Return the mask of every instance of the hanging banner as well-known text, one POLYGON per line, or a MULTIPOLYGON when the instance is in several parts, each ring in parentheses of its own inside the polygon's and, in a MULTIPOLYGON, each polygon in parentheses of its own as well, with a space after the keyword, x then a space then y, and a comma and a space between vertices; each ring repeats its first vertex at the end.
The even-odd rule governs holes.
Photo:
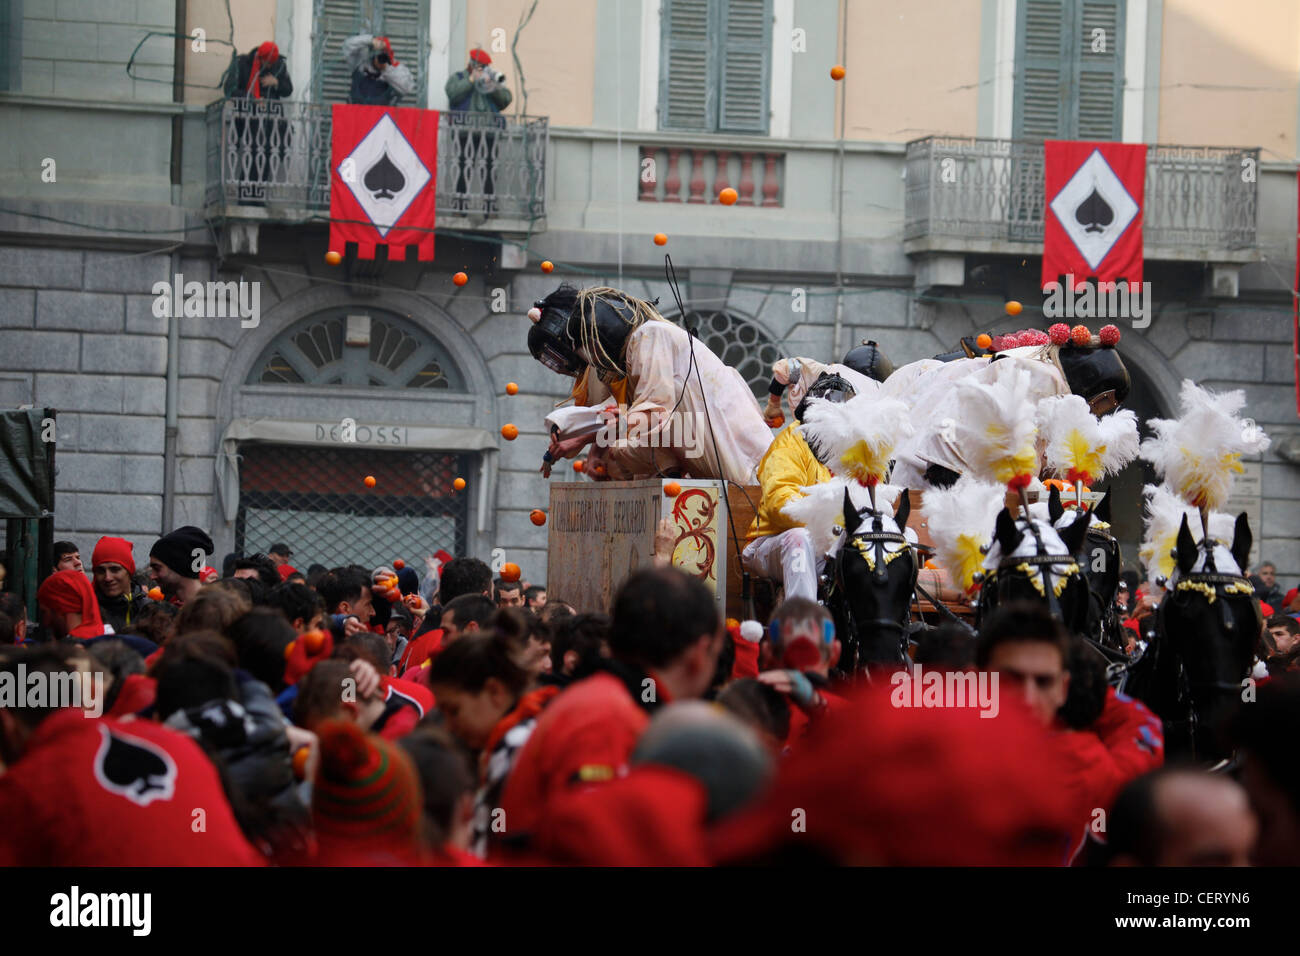
POLYGON ((1138 292, 1143 274, 1143 206, 1146 159, 1146 145, 1052 140, 1044 142, 1046 199, 1042 277, 1042 286, 1072 275, 1076 287, 1092 276, 1103 282, 1129 281, 1130 291, 1138 292))
POLYGON ((389 260, 405 260, 408 246, 416 246, 419 261, 433 261, 439 111, 359 105, 336 105, 332 106, 330 237, 330 249, 344 254, 347 243, 355 243, 359 259, 375 259, 377 245, 387 245, 389 260))

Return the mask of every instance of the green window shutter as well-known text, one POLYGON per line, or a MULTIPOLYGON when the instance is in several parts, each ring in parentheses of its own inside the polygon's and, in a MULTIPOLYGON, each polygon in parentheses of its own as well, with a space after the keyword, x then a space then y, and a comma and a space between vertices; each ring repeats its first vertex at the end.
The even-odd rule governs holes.
POLYGON ((662 12, 661 47, 660 128, 704 131, 712 129, 716 112, 715 83, 712 76, 710 36, 711 10, 715 5, 708 0, 664 0, 662 12))
POLYGON ((1018 17, 1013 138, 1044 139, 1066 136, 1065 121, 1069 81, 1069 56, 1072 51, 1069 39, 1072 32, 1067 0, 1022 0, 1018 5, 1018 17))
POLYGON ((722 8, 721 55, 714 59, 720 63, 722 73, 719 84, 721 95, 718 130, 728 132, 766 132, 768 128, 769 57, 771 48, 771 21, 770 0, 720 0, 722 8))
POLYGON ((1031 139, 1075 139, 1116 140, 1121 136, 1124 38, 1124 0, 1022 0, 1018 5, 1018 18, 1013 137, 1031 139))
POLYGON ((373 14, 373 0, 315 0, 313 26, 313 59, 312 98, 314 103, 346 103, 351 89, 351 75, 341 56, 341 44, 347 38, 369 28, 373 14))
POLYGON ((1080 6, 1081 28, 1078 43, 1077 127, 1076 134, 1080 139, 1097 140, 1116 140, 1121 139, 1124 47, 1123 38, 1123 0, 1083 0, 1080 6))
POLYGON ((412 97, 404 98, 401 105, 427 107, 427 78, 429 5, 428 0, 382 0, 381 17, 382 26, 378 32, 389 37, 396 59, 410 70, 416 82, 416 90, 412 97))

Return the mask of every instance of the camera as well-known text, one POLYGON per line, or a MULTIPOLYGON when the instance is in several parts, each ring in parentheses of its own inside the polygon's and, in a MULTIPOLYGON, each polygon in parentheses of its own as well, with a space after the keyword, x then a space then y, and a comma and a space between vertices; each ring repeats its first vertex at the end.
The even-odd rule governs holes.
POLYGON ((391 57, 385 52, 384 52, 375 57, 375 62, 381 65, 387 65, 391 64, 391 57))

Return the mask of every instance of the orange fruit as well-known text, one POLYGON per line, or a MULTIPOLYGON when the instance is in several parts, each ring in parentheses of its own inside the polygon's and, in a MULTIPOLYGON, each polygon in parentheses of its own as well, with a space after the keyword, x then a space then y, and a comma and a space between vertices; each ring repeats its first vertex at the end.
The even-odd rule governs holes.
POLYGON ((310 755, 310 747, 304 745, 297 750, 293 755, 292 762, 292 768, 296 778, 303 781, 306 777, 306 770, 308 759, 310 755))
POLYGON ((830 73, 831 78, 836 81, 842 80, 846 74, 845 68, 842 66, 837 64, 831 68, 830 73))
POLYGON ((992 347, 992 337, 987 333, 980 333, 976 339, 976 343, 979 348, 986 350, 992 347))
POLYGON ((365 476, 364 481, 364 485, 369 488, 374 488, 377 484, 377 480, 372 476, 365 476))
POLYGON ((507 394, 513 396, 517 394, 519 390, 518 384, 513 382, 506 383, 505 389, 507 394))
POLYGON ((1020 314, 1023 309, 1023 305, 1018 301, 1013 300, 1006 302, 1004 308, 1007 315, 1012 316, 1020 314))
POLYGON ((540 509, 535 509, 530 512, 530 519, 534 525, 541 526, 545 524, 547 519, 546 513, 540 509))
POLYGON ((575 472, 580 473, 584 471, 585 463, 585 459, 575 459, 572 467, 575 472))
POLYGON ((398 558, 393 560, 392 564, 395 569, 399 571, 405 568, 405 563, 402 559, 398 558))
POLYGON ((513 441, 519 436, 518 428, 513 424, 505 424, 501 430, 501 434, 506 440, 513 441))
POLYGON ((541 271, 548 274, 552 272, 554 268, 554 264, 549 260, 544 260, 540 265, 541 271))
POLYGON ((502 567, 500 573, 501 579, 506 582, 512 583, 520 580, 521 574, 521 570, 517 564, 507 562, 502 567))
POLYGON ((466 482, 464 478, 458 477, 453 480, 453 486, 455 490, 463 490, 466 486, 466 482))
POLYGON ((325 260, 328 265, 333 266, 339 265, 342 261, 342 256, 338 251, 330 250, 325 255, 325 260))
POLYGON ((668 239, 667 235, 663 233, 656 233, 653 238, 654 244, 662 246, 667 243, 668 239))
POLYGON ((287 661, 292 655, 296 645, 296 641, 291 641, 284 648, 284 656, 287 661))
POLYGON ((469 280, 467 273, 460 271, 454 274, 453 279, 454 284, 459 287, 466 285, 469 280))
POLYGON ((675 497, 680 494, 682 489, 680 483, 674 481, 670 481, 663 486, 663 492, 666 497, 675 497))
POLYGON ((738 201, 738 193, 734 188, 726 187, 720 191, 718 198, 720 203, 730 206, 738 201))
POLYGON ((161 588, 155 586, 150 588, 147 593, 147 596, 154 601, 160 601, 164 600, 164 594, 161 588))
POLYGON ((303 633, 302 638, 306 650, 309 655, 314 655, 319 653, 325 644, 326 636, 323 631, 317 629, 303 633))

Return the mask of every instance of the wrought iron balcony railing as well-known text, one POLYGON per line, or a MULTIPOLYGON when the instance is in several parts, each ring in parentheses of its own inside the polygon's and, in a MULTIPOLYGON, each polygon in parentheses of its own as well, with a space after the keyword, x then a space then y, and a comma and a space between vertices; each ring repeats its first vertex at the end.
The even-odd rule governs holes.
MULTIPOLYGON (((1042 142, 929 136, 907 145, 904 243, 906 252, 997 252, 1034 255, 1041 252, 1045 204, 1044 151, 1042 142)), ((1256 246, 1258 148, 1148 146, 1144 210, 1144 245, 1147 258, 1230 262, 1254 259, 1256 246)))
MULTIPOLYGON (((219 207, 225 217, 292 221, 328 213, 330 202, 331 105, 227 98, 209 105, 207 116, 207 208, 219 207)), ((545 215, 545 167, 548 133, 548 119, 445 111, 440 114, 436 181, 439 224, 462 224, 502 231, 537 229, 545 215)))

